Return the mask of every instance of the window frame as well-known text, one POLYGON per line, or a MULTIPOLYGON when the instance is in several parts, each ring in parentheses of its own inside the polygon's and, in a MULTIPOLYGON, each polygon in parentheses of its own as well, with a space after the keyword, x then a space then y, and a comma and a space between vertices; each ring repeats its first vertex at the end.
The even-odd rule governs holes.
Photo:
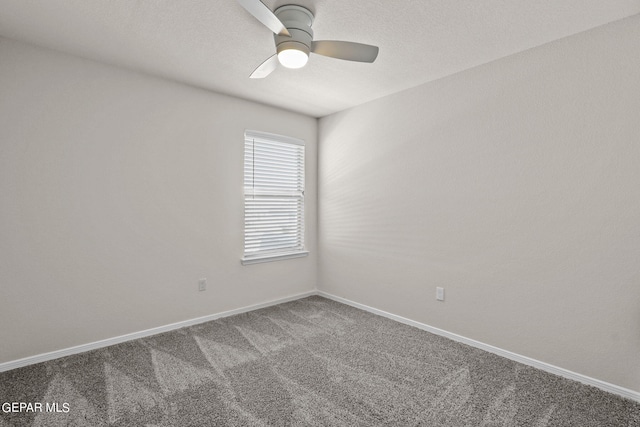
MULTIPOLYGON (((245 265, 303 257, 309 254, 304 245, 305 237, 305 192, 306 164, 305 141, 300 139, 287 136, 252 130, 245 130, 244 137, 243 172, 243 197, 244 201, 243 228, 243 255, 240 262, 245 265), (263 144, 262 148, 269 147, 269 144, 296 146, 283 148, 282 153, 289 151, 293 148, 298 161, 292 165, 296 171, 293 176, 278 177, 285 179, 291 179, 290 185, 294 187, 279 191, 261 186, 256 187, 256 180, 259 174, 255 170, 255 164, 266 159, 256 159, 256 144, 263 144), (290 230, 278 236, 269 236, 273 244, 279 238, 296 242, 295 246, 271 249, 248 249, 248 244, 256 246, 255 232, 261 232, 256 210, 267 210, 274 200, 286 204, 290 207, 295 206, 296 213, 291 218, 287 218, 287 226, 290 230), (250 232, 247 227, 250 223, 253 227, 250 232), (251 178, 251 186, 247 180, 251 178), (290 234, 292 228, 295 234, 290 234), (249 237, 248 233, 255 233, 249 237), (260 201, 265 204, 260 206, 260 201), (248 170, 250 164, 252 169, 248 170), (248 155, 252 156, 249 160, 248 155)), ((274 167, 274 171, 267 171, 268 174, 272 173, 279 174, 278 168, 283 169, 282 165, 274 167)), ((273 149, 273 145, 268 149, 273 149)))

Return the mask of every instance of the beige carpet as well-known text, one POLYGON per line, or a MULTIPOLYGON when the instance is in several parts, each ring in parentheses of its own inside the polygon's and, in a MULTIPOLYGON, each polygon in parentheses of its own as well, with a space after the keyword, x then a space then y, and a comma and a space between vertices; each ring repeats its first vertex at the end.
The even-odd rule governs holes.
POLYGON ((0 412, 0 426, 419 426, 597 426, 640 427, 640 404, 514 362, 321 297, 312 297, 74 356, 14 370, 0 374, 0 402, 42 403, 42 411, 0 412))

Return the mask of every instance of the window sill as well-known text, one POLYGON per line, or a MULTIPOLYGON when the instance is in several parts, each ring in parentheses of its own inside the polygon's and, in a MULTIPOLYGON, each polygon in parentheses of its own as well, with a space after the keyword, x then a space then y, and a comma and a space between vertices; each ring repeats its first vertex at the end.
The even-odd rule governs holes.
POLYGON ((296 251, 298 252, 284 253, 258 256, 254 257, 246 258, 241 258, 242 265, 248 265, 276 261, 304 257, 305 257, 310 253, 307 251, 296 251))

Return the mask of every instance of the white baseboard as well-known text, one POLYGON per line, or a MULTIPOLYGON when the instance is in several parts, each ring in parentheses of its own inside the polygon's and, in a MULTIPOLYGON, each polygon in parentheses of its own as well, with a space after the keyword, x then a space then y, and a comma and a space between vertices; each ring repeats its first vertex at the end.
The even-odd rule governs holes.
POLYGON ((506 358, 544 371, 588 385, 593 386, 607 392, 621 396, 628 399, 640 402, 640 392, 629 389, 590 377, 509 351, 462 336, 419 322, 415 321, 365 305, 321 291, 317 291, 317 295, 357 308, 427 331, 471 346, 506 358))
POLYGON ((275 305, 303 298, 314 295, 317 295, 317 291, 313 290, 307 292, 244 307, 219 313, 179 322, 102 340, 28 357, 8 362, 0 363, 0 372, 8 371, 14 369, 59 358, 93 350, 141 338, 166 332, 173 330, 206 322, 275 305))
POLYGON ((589 385, 640 403, 640 392, 632 390, 590 377, 515 353, 456 334, 419 322, 321 291, 314 290, 282 298, 219 313, 188 320, 94 342, 2 363, 0 363, 0 372, 6 371, 67 356, 97 349, 162 333, 181 328, 259 309, 311 296, 317 295, 379 315, 471 346, 544 371, 589 385))

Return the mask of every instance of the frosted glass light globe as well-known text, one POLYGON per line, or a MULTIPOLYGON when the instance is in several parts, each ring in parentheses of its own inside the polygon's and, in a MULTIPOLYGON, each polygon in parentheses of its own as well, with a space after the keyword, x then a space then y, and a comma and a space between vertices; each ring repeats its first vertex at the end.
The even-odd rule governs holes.
POLYGON ((278 53, 278 59, 281 65, 288 68, 296 69, 301 68, 305 66, 308 60, 308 55, 304 52, 300 50, 291 48, 289 49, 284 49, 278 53))

